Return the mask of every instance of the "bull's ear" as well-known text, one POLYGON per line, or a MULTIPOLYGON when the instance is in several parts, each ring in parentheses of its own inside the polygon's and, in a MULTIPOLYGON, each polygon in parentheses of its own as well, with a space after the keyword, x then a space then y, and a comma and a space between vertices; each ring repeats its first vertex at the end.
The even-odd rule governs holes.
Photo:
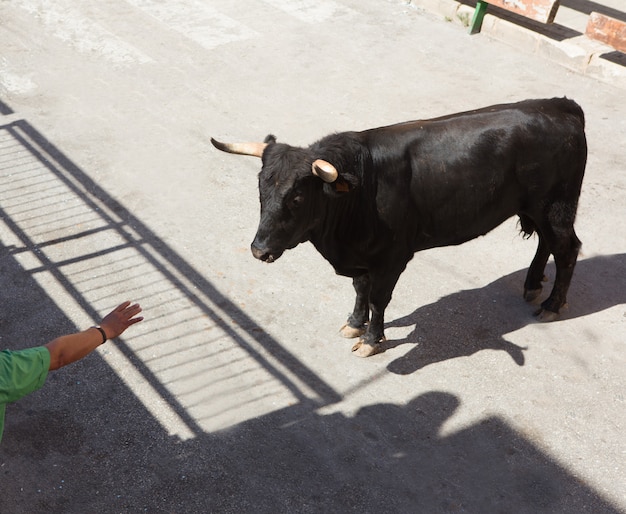
POLYGON ((312 164, 312 174, 320 178, 325 182, 324 187, 325 193, 332 196, 336 196, 350 192, 359 185, 359 181, 357 177, 349 173, 339 173, 336 167, 327 161, 321 159, 317 159, 312 164))
POLYGON ((339 175, 335 181, 331 183, 325 183, 323 188, 325 193, 326 194, 333 197, 337 197, 349 193, 358 187, 358 179, 351 175, 339 175))

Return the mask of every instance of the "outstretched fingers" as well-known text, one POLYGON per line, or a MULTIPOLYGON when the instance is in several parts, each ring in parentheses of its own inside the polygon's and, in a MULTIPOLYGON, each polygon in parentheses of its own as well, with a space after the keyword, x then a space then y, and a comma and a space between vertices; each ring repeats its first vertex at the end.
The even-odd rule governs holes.
POLYGON ((100 325, 105 332, 108 339, 112 339, 120 335, 129 327, 143 320, 143 316, 138 316, 142 311, 141 306, 137 303, 131 304, 131 301, 125 301, 104 317, 100 325))

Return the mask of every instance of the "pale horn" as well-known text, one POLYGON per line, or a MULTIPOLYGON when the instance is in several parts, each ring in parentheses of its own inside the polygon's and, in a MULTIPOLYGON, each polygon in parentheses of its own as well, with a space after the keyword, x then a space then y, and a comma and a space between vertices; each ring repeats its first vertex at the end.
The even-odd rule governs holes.
POLYGON ((328 162, 320 159, 316 159, 312 164, 312 173, 322 179, 324 182, 331 183, 337 180, 338 176, 338 172, 334 166, 328 162))
POLYGON ((247 155, 258 157, 262 156, 263 152, 267 146, 267 143, 223 143, 211 138, 211 143, 218 149, 222 151, 234 154, 247 155))

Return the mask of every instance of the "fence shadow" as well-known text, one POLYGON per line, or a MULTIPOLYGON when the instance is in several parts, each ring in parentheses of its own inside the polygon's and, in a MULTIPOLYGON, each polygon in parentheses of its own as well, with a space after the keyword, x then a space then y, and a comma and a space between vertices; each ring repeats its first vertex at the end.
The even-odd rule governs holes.
POLYGON ((0 115, 8 115, 13 114, 13 112, 11 108, 6 104, 0 100, 0 115))
MULTIPOLYGON (((227 400, 210 413, 204 410, 202 388, 214 386, 217 395, 230 396, 245 416, 243 403, 254 403, 262 410, 267 391, 282 391, 283 396, 316 408, 339 400, 339 395, 286 349, 153 232, 140 220, 114 199, 24 119, 0 125, 0 217, 12 243, 3 244, 1 250, 5 266, 16 269, 3 275, 2 282, 9 282, 21 274, 52 277, 67 296, 95 321, 104 311, 120 301, 117 283, 123 284, 124 295, 131 295, 150 311, 146 321, 132 331, 132 345, 126 337, 112 342, 139 373, 143 379, 196 436, 204 431, 197 417, 208 419, 219 410, 225 420, 228 416, 224 410, 227 400), (245 394, 237 376, 246 370, 252 382, 265 386, 256 388, 257 394, 245 394), (178 379, 170 378, 175 365, 181 370, 178 379), (174 354, 186 355, 174 362, 174 354), (197 415, 189 414, 192 406, 196 408, 197 415), (229 365, 233 361, 239 363, 239 368, 229 365)), ((21 290, 4 285, 3 294, 22 295, 21 290)), ((37 335, 54 337, 60 332, 43 328, 37 335)), ((33 323, 46 324, 32 311, 33 323)), ((32 333, 23 333, 23 340, 32 341, 32 333)))
MULTIPOLYGON (((483 350, 501 350, 507 352, 518 365, 524 365, 524 349, 506 340, 506 335, 536 321, 531 314, 537 307, 526 304, 521 298, 521 291, 526 269, 517 271, 480 288, 460 291, 444 297, 434 303, 419 308, 409 315, 389 322, 386 327, 416 327, 404 340, 389 340, 384 343, 386 349, 403 345, 415 345, 408 353, 390 363, 387 369, 396 374, 410 374, 428 365, 454 358, 468 356, 483 350)), ((617 305, 626 304, 626 253, 578 260, 568 297, 569 307, 563 311, 556 323, 599 312, 617 305)), ((549 293, 552 283, 545 283, 542 299, 549 293)), ((554 276, 553 266, 548 266, 548 275, 554 276)))

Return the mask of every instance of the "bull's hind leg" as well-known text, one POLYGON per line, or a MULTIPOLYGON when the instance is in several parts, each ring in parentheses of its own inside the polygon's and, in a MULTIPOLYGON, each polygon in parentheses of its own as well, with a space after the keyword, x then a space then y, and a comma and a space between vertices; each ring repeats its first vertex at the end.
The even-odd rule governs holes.
POLYGON ((541 309, 536 314, 541 321, 551 321, 555 319, 560 310, 566 303, 566 299, 581 243, 574 230, 573 223, 575 216, 576 204, 570 205, 557 202, 550 207, 547 218, 547 226, 540 227, 540 231, 544 236, 551 253, 554 257, 556 269, 556 275, 554 285, 550 295, 541 305, 541 309))
POLYGON ((543 236, 532 219, 528 216, 524 214, 519 214, 521 230, 528 239, 533 233, 537 233, 539 241, 537 250, 529 268, 524 285, 524 299, 529 302, 533 301, 541 294, 542 288, 542 283, 545 279, 544 273, 546 264, 550 254, 550 249, 543 236))
POLYGON ((556 267, 556 274, 554 286, 550 295, 541 305, 541 309, 536 314, 541 321, 551 321, 555 319, 560 310, 567 302, 567 295, 581 243, 572 229, 571 233, 553 253, 556 267))
POLYGON ((542 235, 538 233, 539 241, 537 251, 529 268, 524 285, 524 299, 529 302, 531 302, 538 298, 542 290, 542 282, 545 281, 545 267, 550 254, 550 250, 542 235))
POLYGON ((371 286, 369 274, 366 274, 353 278, 353 284, 356 294, 356 298, 354 308, 346 323, 340 328, 340 334, 346 338, 356 338, 361 336, 365 333, 369 319, 369 297, 371 286))

